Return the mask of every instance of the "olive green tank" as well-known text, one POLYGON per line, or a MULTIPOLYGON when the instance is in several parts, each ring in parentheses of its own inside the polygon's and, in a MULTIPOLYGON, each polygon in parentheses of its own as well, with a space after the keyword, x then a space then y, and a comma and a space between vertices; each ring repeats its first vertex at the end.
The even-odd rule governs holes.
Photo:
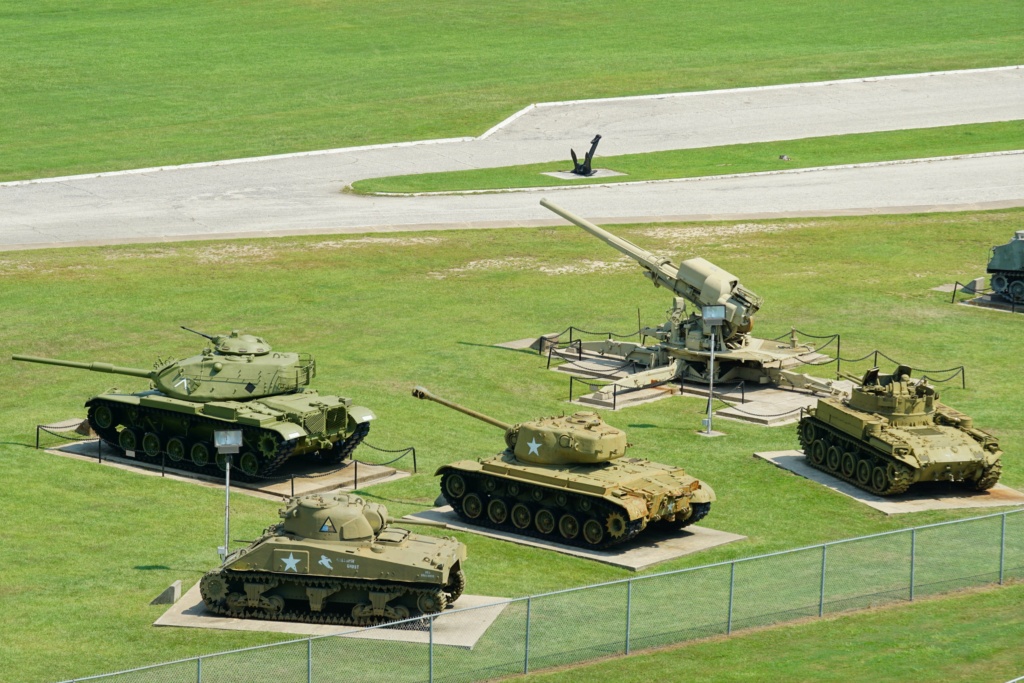
POLYGON ((217 455, 213 442, 215 430, 242 430, 243 446, 232 462, 243 478, 266 477, 293 456, 314 453, 330 463, 341 463, 367 435, 374 413, 344 397, 321 395, 307 387, 316 374, 315 359, 308 353, 275 352, 263 338, 234 331, 227 335, 203 335, 212 343, 198 355, 181 360, 157 360, 152 370, 121 367, 102 362, 84 363, 18 355, 12 359, 151 379, 151 390, 133 393, 112 390, 87 400, 89 426, 106 442, 143 461, 160 462, 166 455, 167 465, 219 475, 226 467, 226 456, 217 455))
POLYGON ((652 523, 679 529, 695 523, 707 515, 716 496, 710 486, 687 474, 682 468, 624 456, 628 446, 625 432, 604 423, 596 413, 584 412, 509 425, 435 396, 421 386, 412 390, 415 397, 434 401, 505 430, 506 450, 493 457, 455 462, 437 469, 444 497, 460 517, 474 524, 583 547, 601 549, 633 539, 652 523))
POLYGON ((847 399, 823 398, 804 414, 798 426, 799 440, 809 464, 872 493, 883 496, 901 494, 916 482, 937 481, 959 482, 974 490, 987 490, 997 483, 1001 470, 1001 452, 997 440, 987 433, 974 427, 971 418, 939 402, 936 390, 924 380, 912 380, 910 367, 900 365, 893 374, 879 374, 879 368, 869 370, 847 399))
POLYGON ((1006 244, 993 247, 991 257, 987 267, 987 273, 991 276, 990 281, 993 291, 998 295, 1017 304, 1024 304, 1024 230, 1018 230, 1011 241, 1006 244))
MULTIPOLYGON (((200 592, 208 611, 231 617, 366 626, 441 612, 464 592, 466 581, 462 566, 466 559, 466 547, 453 538, 440 538, 416 534, 394 526, 385 506, 366 502, 358 496, 337 493, 308 495, 290 499, 280 513, 283 521, 266 529, 263 535, 246 547, 229 554, 220 567, 205 574, 200 583, 200 592)), ((401 520, 401 524, 445 525, 401 520)))

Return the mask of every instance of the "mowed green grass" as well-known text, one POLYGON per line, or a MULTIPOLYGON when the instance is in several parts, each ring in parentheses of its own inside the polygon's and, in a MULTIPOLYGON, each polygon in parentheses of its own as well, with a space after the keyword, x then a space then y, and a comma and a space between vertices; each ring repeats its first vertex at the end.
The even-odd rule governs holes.
MULTIPOLYGON (((1004 122, 789 140, 765 143, 743 144, 595 158, 593 167, 620 172, 622 176, 582 178, 567 181, 571 184, 615 183, 745 173, 1011 150, 1024 149, 1024 121, 1004 122)), ((361 180, 352 184, 352 190, 364 194, 385 193, 443 192, 473 190, 500 190, 508 188, 563 186, 568 183, 565 179, 542 175, 546 172, 571 170, 571 164, 563 161, 466 171, 393 176, 361 180)))
POLYGON ((483 4, 463 0, 412 4, 393 0, 345 2, 270 0, 265 2, 118 0, 91 2, 11 0, 0 11, 0 180, 100 171, 425 138, 476 135, 531 102, 695 90, 1014 64, 1021 62, 1024 16, 1015 0, 895 3, 869 0, 840 7, 811 0, 683 3, 661 0, 639 4, 610 1, 525 3, 504 0, 483 4))
MULTIPOLYGON (((534 354, 494 348, 493 344, 578 325, 587 329, 631 330, 638 305, 645 325, 661 322, 671 300, 603 244, 573 227, 353 237, 312 237, 13 252, 0 255, 0 351, 148 367, 158 357, 194 354, 202 340, 178 329, 180 324, 209 332, 243 329, 265 335, 278 349, 310 351, 318 357, 318 389, 350 397, 378 413, 368 441, 384 449, 416 445, 420 474, 363 491, 399 515, 430 506, 438 492, 434 469, 445 462, 494 454, 502 447, 499 430, 409 395, 414 384, 504 420, 517 421, 565 411, 569 383, 534 354)), ((217 562, 215 550, 222 540, 223 492, 48 455, 33 449, 34 425, 83 415, 83 400, 114 385, 135 390, 146 387, 140 380, 5 361, 0 362, 0 516, 0 553, 5 559, 0 585, 5 617, 0 623, 0 680, 45 682, 283 639, 280 635, 152 628, 163 609, 147 603, 176 578, 189 586, 217 562)), ((1024 443, 1018 380, 1012 361, 1024 351, 1018 319, 1008 314, 956 306, 930 287, 983 273, 990 245, 1004 243, 1020 225, 1024 210, 979 213, 861 217, 719 224, 608 227, 639 245, 680 259, 700 255, 741 276, 743 283, 766 299, 754 332, 769 337, 787 333, 791 325, 813 334, 842 333, 844 356, 858 356, 876 348, 919 368, 967 367, 968 388, 941 387, 944 399, 1000 438, 1006 453, 1004 483, 1024 487, 1018 456, 1024 443)), ((711 441, 696 436, 704 405, 697 399, 670 399, 604 416, 629 432, 635 455, 682 466, 714 487, 719 497, 705 525, 744 535, 749 539, 653 567, 661 571, 978 514, 964 509, 888 517, 751 457, 752 451, 795 448, 794 427, 768 429, 737 423, 719 424, 728 436, 711 441)), ((469 592, 512 597, 630 576, 625 570, 466 534, 457 535, 469 545, 469 592)), ((232 538, 249 539, 277 520, 276 503, 235 495, 232 538)), ((743 660, 733 671, 770 679, 769 666, 743 660)), ((361 447, 359 458, 379 462, 385 456, 361 447)), ((867 662, 881 677, 885 665, 867 662)))

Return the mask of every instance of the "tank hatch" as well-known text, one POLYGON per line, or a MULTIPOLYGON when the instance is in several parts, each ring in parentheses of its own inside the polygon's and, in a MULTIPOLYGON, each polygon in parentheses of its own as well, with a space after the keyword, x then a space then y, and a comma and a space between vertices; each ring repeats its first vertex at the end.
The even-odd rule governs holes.
POLYGON ((224 335, 212 335, 210 338, 216 353, 227 355, 264 355, 272 351, 271 347, 263 338, 248 334, 243 334, 235 329, 228 334, 224 335))
POLYGON ((628 446, 625 432, 606 424, 595 412, 579 412, 569 416, 548 417, 518 425, 513 452, 517 460, 530 463, 556 465, 567 464, 592 464, 605 462, 622 457, 628 446))
POLYGON ((280 514, 284 521, 278 527, 278 533, 310 539, 347 541, 372 538, 384 529, 388 518, 386 506, 375 503, 368 503, 358 496, 335 493, 310 495, 290 500, 280 514))

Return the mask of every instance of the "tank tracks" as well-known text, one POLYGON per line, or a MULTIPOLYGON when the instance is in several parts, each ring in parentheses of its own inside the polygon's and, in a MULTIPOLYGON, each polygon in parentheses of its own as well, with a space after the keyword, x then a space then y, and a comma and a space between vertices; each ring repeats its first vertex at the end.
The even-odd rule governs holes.
POLYGON ((326 463, 331 464, 339 464, 351 458, 356 447, 365 439, 369 432, 370 428, 370 422, 366 422, 357 424, 351 435, 346 439, 337 443, 331 450, 327 456, 323 458, 326 463))
MULTIPOLYGON (((577 547, 599 550, 623 543, 636 537, 646 528, 645 519, 628 520, 626 513, 603 500, 525 482, 518 482, 525 490, 528 486, 551 495, 565 494, 567 503, 560 508, 524 500, 522 496, 514 498, 503 493, 501 484, 489 493, 483 484, 490 477, 461 471, 448 471, 442 477, 442 494, 458 515, 471 524, 577 547), (447 485, 450 477, 455 474, 461 476, 467 484, 465 494, 458 498, 451 495, 447 485), (496 522, 489 513, 490 503, 495 500, 503 500, 508 513, 503 522, 496 522), (475 517, 467 513, 463 504, 467 496, 476 493, 482 502, 481 512, 475 517), (520 526, 513 521, 514 507, 523 504, 530 512, 530 519, 525 526, 520 526), (584 530, 588 522, 596 522, 602 529, 601 538, 595 543, 586 538, 584 530), (544 509, 551 514, 553 525, 546 533, 538 528, 537 516, 544 509), (576 520, 576 533, 569 537, 561 528, 562 519, 569 514, 576 520)), ((706 510, 697 520, 707 514, 706 510)), ((683 526, 690 523, 688 519, 683 526)))
POLYGON ((1024 304, 1024 274, 1016 271, 990 271, 990 282, 994 292, 1003 298, 1016 304, 1024 304))
POLYGON ((367 627, 426 616, 441 612, 460 595, 465 586, 465 576, 460 567, 452 578, 453 589, 451 593, 440 587, 380 581, 348 580, 325 577, 294 575, 283 576, 275 573, 252 571, 238 572, 223 568, 206 573, 199 585, 206 609, 212 613, 233 618, 243 618, 316 624, 367 627), (286 601, 277 596, 260 596, 258 606, 251 606, 246 599, 245 584, 264 584, 267 592, 282 584, 316 590, 347 590, 365 594, 366 602, 350 606, 343 611, 336 610, 342 603, 324 602, 330 610, 317 612, 295 608, 297 601, 286 601), (414 597, 417 602, 421 599, 431 601, 437 608, 426 612, 397 604, 390 609, 391 614, 367 614, 370 593, 396 593, 388 602, 395 603, 403 598, 414 597), (218 596, 208 595, 209 591, 220 589, 223 594, 218 596), (223 581, 222 588, 215 583, 216 578, 223 581))
POLYGON ((906 492, 913 482, 913 473, 909 467, 893 460, 880 453, 868 449, 859 441, 819 421, 806 417, 798 425, 798 434, 807 464, 873 494, 881 496, 893 496, 906 492), (852 457, 852 468, 847 456, 852 457))

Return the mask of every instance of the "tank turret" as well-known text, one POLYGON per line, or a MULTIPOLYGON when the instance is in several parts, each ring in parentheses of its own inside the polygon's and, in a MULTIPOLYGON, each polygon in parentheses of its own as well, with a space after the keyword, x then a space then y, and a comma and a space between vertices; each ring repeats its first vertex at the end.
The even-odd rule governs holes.
POLYGON ((263 338, 235 331, 227 334, 211 335, 184 328, 209 340, 211 344, 197 355, 180 360, 157 360, 152 370, 117 366, 104 362, 85 363, 14 354, 14 360, 150 379, 151 390, 128 394, 114 390, 87 400, 89 426, 104 440, 144 461, 159 462, 164 456, 171 466, 215 473, 226 468, 226 458, 215 453, 213 431, 235 429, 243 431, 243 448, 234 461, 244 477, 267 476, 292 456, 314 453, 331 463, 348 458, 367 433, 374 413, 344 397, 323 395, 307 388, 315 374, 315 361, 309 353, 276 352, 263 338))
POLYGON ((809 464, 876 494, 885 496, 903 493, 914 483, 926 481, 946 481, 964 484, 976 490, 985 490, 997 484, 1001 471, 1001 452, 997 440, 986 432, 975 428, 970 417, 939 402, 939 393, 927 381, 911 379, 911 367, 899 365, 892 374, 881 374, 878 367, 868 370, 848 397, 822 399, 802 417, 798 430, 800 442, 809 464))
MULTIPOLYGON (((466 547, 453 538, 439 538, 414 534, 395 525, 384 505, 367 502, 359 496, 337 493, 308 495, 290 499, 280 512, 281 522, 268 528, 259 539, 227 556, 220 568, 207 573, 199 584, 206 609, 225 616, 335 624, 368 625, 440 612, 462 595, 466 582, 462 566, 466 559, 466 547)), ((401 520, 399 524, 415 524, 409 520, 401 520)), ((427 526, 445 526, 427 522, 427 526)))
POLYGON ((606 424, 595 412, 578 412, 568 416, 551 417, 510 425, 432 394, 424 387, 415 387, 412 394, 417 398, 430 400, 505 430, 505 443, 518 461, 530 463, 552 465, 581 464, 595 464, 623 457, 628 446, 625 432, 606 424))
POLYGON ((412 396, 438 403, 505 430, 505 450, 497 455, 472 461, 458 461, 439 468, 442 494, 458 515, 471 523, 583 547, 604 548, 632 539, 653 523, 680 528, 696 523, 707 514, 716 496, 710 486, 687 474, 682 468, 624 456, 629 445, 624 432, 605 423, 596 413, 582 412, 569 416, 551 417, 510 425, 436 396, 423 387, 415 387, 412 396))

